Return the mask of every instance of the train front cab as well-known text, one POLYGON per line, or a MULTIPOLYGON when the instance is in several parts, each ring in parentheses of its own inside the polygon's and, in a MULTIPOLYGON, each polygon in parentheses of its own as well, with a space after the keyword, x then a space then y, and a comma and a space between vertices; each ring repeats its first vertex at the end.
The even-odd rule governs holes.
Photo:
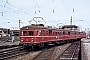
POLYGON ((25 29, 23 30, 24 29, 20 30, 20 45, 22 45, 24 47, 29 47, 33 48, 31 47, 41 46, 39 47, 44 46, 44 42, 48 42, 49 38, 50 38, 49 35, 49 31, 46 29, 25 29))
POLYGON ((34 30, 26 30, 28 29, 24 30, 26 29, 22 30, 24 29, 20 30, 20 45, 22 45, 24 47, 32 46, 32 45, 36 38, 35 35, 36 35, 36 31, 34 30))

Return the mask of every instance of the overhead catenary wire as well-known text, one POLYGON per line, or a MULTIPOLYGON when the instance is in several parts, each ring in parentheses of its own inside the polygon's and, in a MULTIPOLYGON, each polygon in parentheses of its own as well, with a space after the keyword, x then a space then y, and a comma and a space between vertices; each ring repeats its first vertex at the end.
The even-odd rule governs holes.
POLYGON ((70 16, 72 15, 70 13, 63 0, 62 1, 63 3, 70 16))
MULTIPOLYGON (((1 5, 0 6, 6 8, 13 10, 13 12, 19 11, 18 12, 18 13, 21 11, 17 10, 7 7, 5 7, 1 5)), ((29 14, 25 12, 24 12, 22 13, 29 14)))
MULTIPOLYGON (((11 11, 0 10, 0 13, 1 11, 3 18, 5 15, 16 18, 21 18, 16 16, 15 15, 14 13, 14 16, 9 14, 6 14, 7 12, 10 13, 11 11)), ((17 11, 16 15, 18 13, 18 12, 17 11)), ((22 17, 21 14, 20 16, 22 17)), ((18 15, 19 15, 20 14, 18 14, 18 15)), ((24 18, 24 20, 25 20, 25 19, 24 18)))
POLYGON ((72 12, 74 13, 75 12, 74 3, 73 1, 73 5, 70 1, 71 0, 68 0, 70 4, 70 5, 72 8, 72 12))
MULTIPOLYGON (((46 15, 48 15, 49 16, 43 8, 34 0, 33 0, 36 4, 45 14, 46 15)), ((53 18, 49 17, 50 20, 53 18)), ((40 11, 39 11, 40 13, 42 12, 40 11)), ((35 12, 36 14, 36 11, 35 12)))
POLYGON ((39 4, 34 0, 33 1, 45 12, 41 6, 39 6, 39 4))
MULTIPOLYGON (((38 12, 42 14, 42 12, 43 11, 45 14, 46 15, 48 15, 44 9, 34 0, 33 0, 36 5, 35 4, 35 8, 37 8, 38 8, 36 12, 36 9, 35 10, 34 14, 36 14, 38 12), (41 11, 38 9, 40 8, 42 11, 41 11)), ((49 17, 50 20, 53 20, 51 19, 53 18, 49 17)), ((54 14, 54 10, 53 8, 53 12, 54 14)), ((25 1, 26 1, 27 0, 25 0, 25 1)), ((26 4, 26 3, 25 2, 25 4, 26 4)))
MULTIPOLYGON (((27 0, 22 1, 24 0, 20 1, 22 2, 30 7, 32 6, 28 5, 31 3, 27 2, 27 0)), ((31 9, 36 9, 34 7, 31 9)))
MULTIPOLYGON (((17 10, 23 11, 21 12, 29 15, 32 16, 32 15, 19 8, 13 5, 6 1, 3 1, 13 7, 19 9, 17 10)), ((5 8, 5 5, 4 6, 5 8)))
MULTIPOLYGON (((0 5, 1 7, 6 8, 12 10, 10 11, 6 11, 2 10, 3 14, 2 12, 2 16, 3 16, 5 12, 11 12, 11 11, 16 13, 17 11, 17 15, 20 11, 21 10, 18 10, 8 7, 0 5)), ((7 14, 7 15, 15 18, 15 14, 14 16, 12 15, 7 14)), ((28 13, 23 12, 23 13, 28 14, 28 13)), ((5 2, 5 1, 4 0, 4 2, 5 2)), ((21 11, 21 13, 22 13, 22 12, 21 11)), ((6 14, 5 13, 5 15, 6 15, 6 14)), ((20 14, 20 16, 21 16, 21 15, 20 14)), ((16 16, 16 18, 17 18, 17 17, 16 16)), ((18 18, 19 18, 19 17, 18 16, 18 18)))
MULTIPOLYGON (((20 10, 21 13, 20 9, 19 9, 13 5, 12 6, 18 9, 18 10, 15 10, 15 9, 4 6, 0 5, 2 7, 10 9, 14 11, 15 12, 17 12, 17 15, 20 10)), ((16 17, 12 15, 8 14, 4 14, 15 18, 17 18, 22 19, 20 17, 16 17)), ((23 12, 24 13, 30 15, 29 13, 23 12)), ((10 5, 12 4, 8 4, 10 5)), ((5 20, 7 20, 6 18, 5 20)), ((25 18, 24 20, 26 20, 25 18)), ((5 2, 5 1, 4 0, 4 2, 5 2)), ((5 11, 4 10, 4 12, 5 12, 5 11)), ((20 16, 21 16, 21 15, 20 14, 20 16)), ((9 20, 10 20, 10 19, 9 18, 9 20)))
MULTIPOLYGON (((21 10, 19 10, 19 8, 18 8, 9 2, 9 0, 7 0, 6 4, 8 4, 9 3, 10 4, 10 7, 12 5, 14 8, 17 8, 17 9, 14 9, 14 12, 18 14, 20 11, 21 13, 29 14, 29 13, 25 13, 25 12, 28 12, 23 10, 21 11, 21 10), (17 11, 18 10, 18 11, 17 11), (23 11, 23 12, 22 11, 23 11)), ((46 13, 47 11, 45 9, 44 10, 42 6, 39 5, 39 3, 37 3, 37 1, 34 0, 33 1, 35 1, 36 3, 35 3, 39 7, 37 11, 42 14, 44 12, 46 13), (41 9, 40 11, 39 8, 41 9), (42 11, 44 11, 42 12, 42 11)), ((56 13, 55 9, 54 8, 50 10, 52 10, 52 13, 56 13)), ((51 16, 47 18, 50 18, 50 20, 52 20, 52 17, 51 16)), ((49 14, 46 14, 46 15, 49 15, 49 14)), ((7 7, 6 5, 5 7, 7 7)), ((13 8, 11 8, 13 10, 13 8)), ((27 1, 27 0, 24 1, 27 1)), ((52 0, 55 1, 55 0, 52 0)), ((36 11, 35 12, 36 13, 36 11)), ((5 1, 4 2, 5 2, 5 1)))

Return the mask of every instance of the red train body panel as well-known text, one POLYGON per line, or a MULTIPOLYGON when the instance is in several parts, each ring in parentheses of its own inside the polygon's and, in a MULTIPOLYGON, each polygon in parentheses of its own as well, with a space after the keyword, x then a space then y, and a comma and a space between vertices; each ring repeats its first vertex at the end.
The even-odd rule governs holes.
POLYGON ((24 45, 24 44, 28 44, 32 46, 33 45, 35 45, 43 43, 50 43, 54 42, 54 43, 62 41, 64 41, 69 40, 67 41, 71 40, 82 39, 80 38, 86 37, 86 36, 85 32, 81 32, 69 30, 63 29, 57 29, 49 28, 42 26, 24 26, 26 27, 22 27, 20 30, 20 43, 24 45))

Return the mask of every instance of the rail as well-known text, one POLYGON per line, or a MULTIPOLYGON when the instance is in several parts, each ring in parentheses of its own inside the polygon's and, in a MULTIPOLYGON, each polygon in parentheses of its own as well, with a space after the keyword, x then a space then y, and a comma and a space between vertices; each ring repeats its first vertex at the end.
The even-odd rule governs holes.
POLYGON ((27 52, 21 49, 24 49, 20 46, 16 46, 18 47, 7 48, 9 49, 4 49, 0 50, 0 60, 8 59, 8 58, 20 55, 27 53, 27 52), (21 50, 22 50, 22 51, 21 52, 21 50))
POLYGON ((55 50, 55 47, 52 48, 43 50, 43 51, 34 58, 32 59, 35 60, 44 60, 42 59, 49 60, 50 59, 55 50))
POLYGON ((70 59, 68 60, 78 59, 78 57, 76 58, 74 58, 74 56, 78 47, 79 42, 75 42, 71 44, 60 56, 58 56, 56 60, 67 60, 70 59))

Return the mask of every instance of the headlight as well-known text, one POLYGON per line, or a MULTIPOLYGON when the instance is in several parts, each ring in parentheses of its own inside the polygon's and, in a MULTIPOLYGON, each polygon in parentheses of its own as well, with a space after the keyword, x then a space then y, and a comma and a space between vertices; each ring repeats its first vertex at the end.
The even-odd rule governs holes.
POLYGON ((24 41, 22 40, 21 40, 22 42, 24 41))
POLYGON ((31 40, 32 43, 34 40, 31 40))

